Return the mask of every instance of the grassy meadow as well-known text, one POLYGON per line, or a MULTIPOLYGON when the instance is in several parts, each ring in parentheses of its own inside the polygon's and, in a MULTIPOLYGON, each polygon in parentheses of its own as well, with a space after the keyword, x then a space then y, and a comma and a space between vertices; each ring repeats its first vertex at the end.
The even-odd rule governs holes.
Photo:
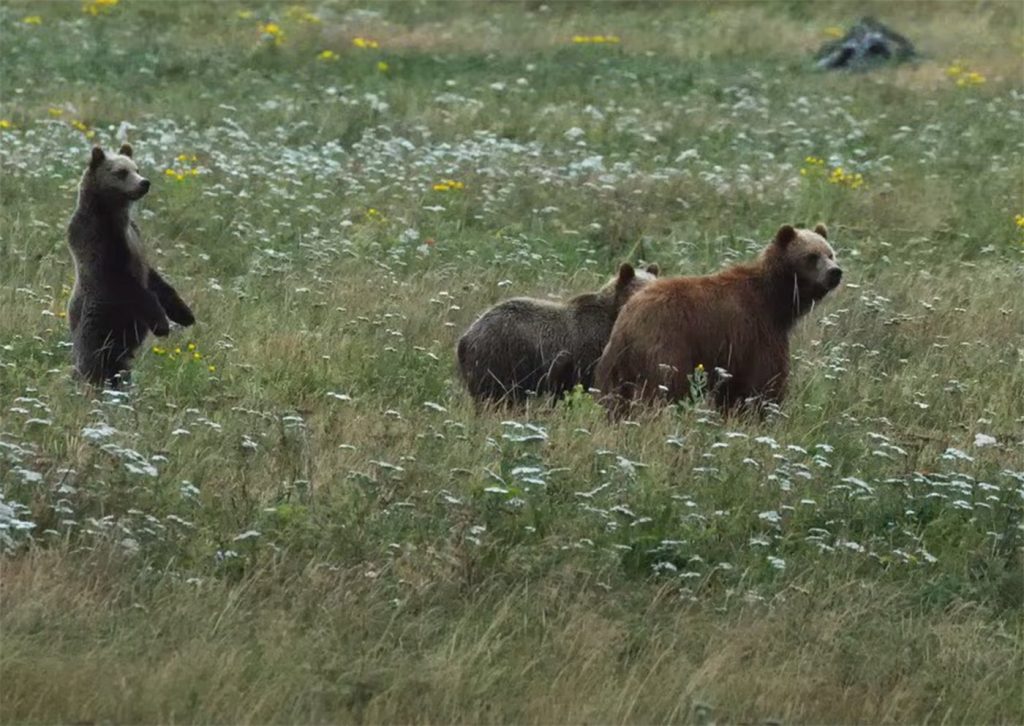
POLYGON ((1016 2, 809 3, 306 2, 4 1, 0 11, 0 714, 2 722, 412 723, 1017 722, 1024 721, 1024 9, 1016 2), (764 419, 723 416, 691 402, 614 425, 586 394, 520 411, 476 411, 455 377, 454 342, 480 311, 510 295, 563 297, 598 287, 622 260, 659 263, 666 274, 701 274, 754 255, 781 224, 827 222, 845 283, 801 323, 793 340, 793 376, 786 404, 764 419), (135 209, 151 257, 195 310, 198 323, 142 350, 128 391, 92 391, 72 379, 65 307, 74 275, 64 235, 91 143, 114 146, 127 137, 154 189, 135 209), (812 51, 867 12, 914 40, 918 62, 859 74, 815 72, 812 51))

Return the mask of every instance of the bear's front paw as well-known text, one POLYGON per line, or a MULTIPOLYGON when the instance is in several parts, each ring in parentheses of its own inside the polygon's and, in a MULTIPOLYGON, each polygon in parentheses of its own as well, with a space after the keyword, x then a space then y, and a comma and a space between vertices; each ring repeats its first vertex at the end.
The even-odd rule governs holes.
POLYGON ((153 324, 152 329, 153 333, 158 337, 166 337, 170 332, 168 320, 164 319, 165 320, 158 321, 153 324))
POLYGON ((195 317, 191 310, 186 307, 180 312, 176 322, 184 327, 192 326, 195 322, 195 317))

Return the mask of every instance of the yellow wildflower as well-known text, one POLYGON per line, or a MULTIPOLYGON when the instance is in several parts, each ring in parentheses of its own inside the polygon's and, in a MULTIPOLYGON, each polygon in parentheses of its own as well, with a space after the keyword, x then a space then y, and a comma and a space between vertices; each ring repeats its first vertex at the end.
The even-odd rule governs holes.
POLYGON ((75 119, 70 122, 70 125, 75 129, 83 133, 87 139, 92 139, 95 135, 95 131, 89 128, 88 124, 83 121, 75 119))
POLYGON ((192 355, 192 359, 196 361, 198 361, 202 359, 202 354, 198 351, 194 351, 192 355))
POLYGON ((377 64, 377 68, 380 72, 384 73, 388 72, 389 68, 389 64, 384 61, 379 61, 377 64))
POLYGON ((339 57, 334 51, 330 50, 325 50, 318 54, 318 59, 326 61, 331 60, 337 60, 339 57))
POLYGON ((8 129, 13 128, 14 124, 10 120, 4 119, 0 119, 0 129, 8 129))
POLYGON ((1017 227, 1024 228, 1024 214, 1016 214, 1015 217, 1015 223, 1017 227))
POLYGON ((615 44, 620 43, 620 37, 612 34, 602 35, 598 34, 593 36, 577 35, 572 36, 572 42, 576 44, 615 44))
POLYGON ((167 352, 167 350, 158 345, 154 345, 151 350, 155 354, 159 356, 165 355, 167 352))
POLYGON ((959 77, 956 82, 958 86, 962 87, 966 86, 983 85, 986 81, 985 76, 975 71, 970 71, 959 77))
POLYGON ((260 25, 259 29, 264 38, 276 46, 282 45, 284 41, 284 33, 279 24, 273 22, 269 22, 260 25))
POLYGON ((695 373, 699 374, 703 374, 705 372, 705 368, 702 363, 698 363, 695 367, 695 373))
POLYGON ((836 38, 840 38, 844 35, 842 28, 835 26, 830 26, 825 28, 824 29, 824 34, 829 37, 836 38))
POLYGON ((82 5, 82 9, 84 13, 94 16, 109 13, 111 9, 119 4, 119 0, 89 0, 82 5))
POLYGON ((22 19, 22 23, 29 25, 37 25, 37 26, 42 24, 42 20, 41 16, 37 15, 29 15, 31 16, 26 16, 22 19))
POLYGON ((375 40, 362 37, 355 37, 352 44, 359 48, 366 49, 374 49, 379 48, 379 42, 375 40))
POLYGON ((436 183, 432 187, 434 191, 442 191, 461 190, 465 187, 464 183, 456 180, 446 179, 436 183))
POLYGON ((236 16, 240 19, 250 19, 253 15, 253 11, 245 9, 236 11, 236 16))
POLYGON ((303 22, 316 24, 321 22, 320 18, 316 15, 308 11, 303 7, 299 5, 291 5, 286 12, 286 15, 291 19, 303 22))
POLYGON ((214 365, 210 365, 208 366, 208 370, 211 374, 212 373, 216 372, 216 366, 214 365))
POLYGON ((58 107, 49 107, 48 110, 49 115, 53 117, 58 117, 64 114, 64 110, 58 107))
POLYGON ((955 82, 958 87, 965 87, 985 84, 986 80, 984 75, 976 71, 969 70, 966 63, 961 60, 955 60, 946 70, 946 75, 955 82))
POLYGON ((187 345, 187 350, 191 352, 197 350, 197 345, 193 342, 189 342, 187 345))

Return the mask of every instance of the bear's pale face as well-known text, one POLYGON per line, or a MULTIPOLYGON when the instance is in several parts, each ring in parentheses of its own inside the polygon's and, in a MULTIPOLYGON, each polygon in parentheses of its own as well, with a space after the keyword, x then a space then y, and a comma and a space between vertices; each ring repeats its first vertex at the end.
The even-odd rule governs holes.
MULTIPOLYGON (((150 187, 150 182, 139 174, 137 166, 129 154, 106 153, 96 146, 91 160, 88 175, 88 184, 91 190, 106 197, 123 198, 133 201, 138 200, 147 193, 150 187)), ((126 146, 122 149, 130 153, 130 147, 126 146)))
POLYGON ((796 239, 788 246, 786 254, 789 266, 794 270, 802 281, 814 287, 829 291, 838 286, 843 272, 836 261, 834 251, 825 238, 814 232, 807 230, 798 230, 796 239))
POLYGON ((824 225, 819 225, 813 230, 796 228, 786 225, 780 228, 774 241, 766 253, 772 256, 781 255, 782 268, 786 274, 794 276, 798 282, 800 290, 812 300, 817 300, 822 298, 839 285, 842 277, 842 271, 835 259, 835 252, 827 240, 827 230, 824 225))
POLYGON ((619 308, 638 291, 651 282, 656 280, 660 271, 658 266, 653 264, 643 269, 636 269, 628 263, 623 263, 618 272, 601 290, 606 293, 614 292, 616 303, 619 308))

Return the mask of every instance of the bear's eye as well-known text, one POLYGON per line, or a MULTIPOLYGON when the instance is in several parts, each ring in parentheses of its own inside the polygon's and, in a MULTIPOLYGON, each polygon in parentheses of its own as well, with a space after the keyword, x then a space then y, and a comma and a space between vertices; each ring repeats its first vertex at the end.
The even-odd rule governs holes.
POLYGON ((128 173, 128 169, 120 169, 116 174, 117 178, 122 179, 128 178, 127 177, 128 173))
POLYGON ((817 253, 809 253, 805 259, 808 265, 813 265, 818 262, 819 256, 817 253))

